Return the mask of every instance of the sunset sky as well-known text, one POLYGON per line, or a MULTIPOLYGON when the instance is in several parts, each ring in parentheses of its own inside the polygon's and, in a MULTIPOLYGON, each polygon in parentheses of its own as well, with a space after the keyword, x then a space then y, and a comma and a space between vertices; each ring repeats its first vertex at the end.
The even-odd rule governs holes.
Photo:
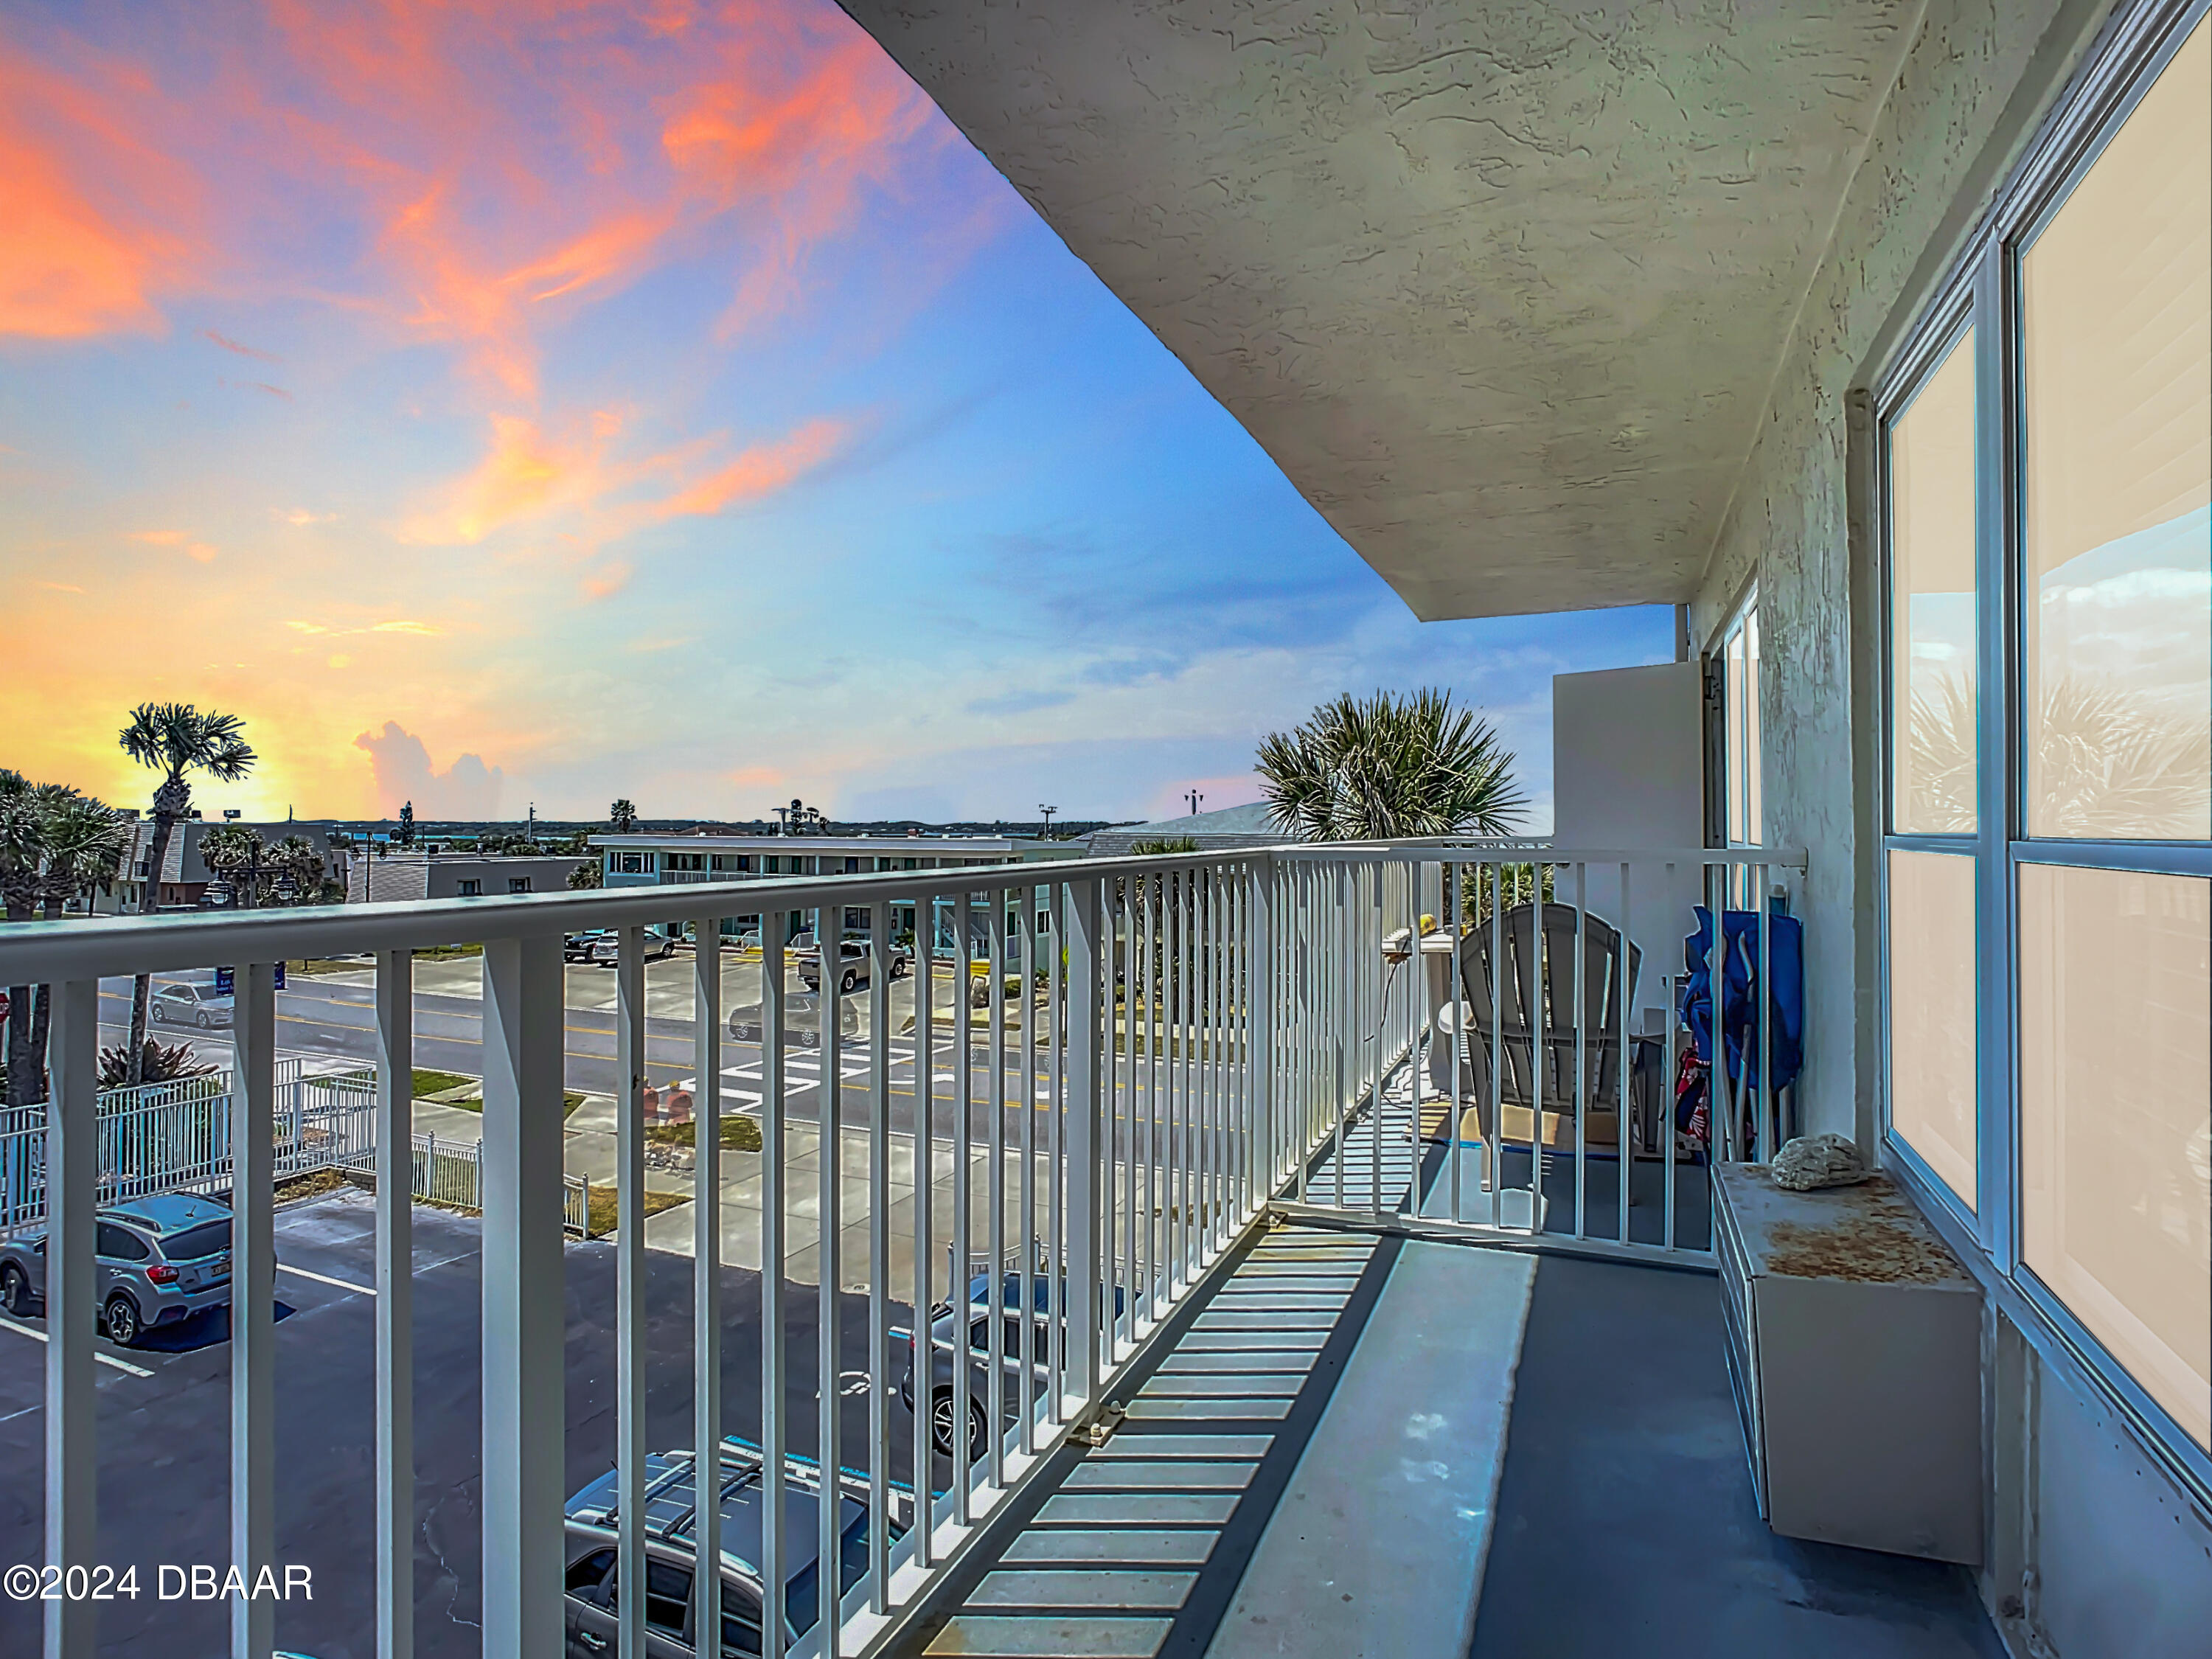
POLYGON ((151 785, 114 744, 132 703, 170 698, 240 713, 264 762, 248 786, 201 790, 202 804, 279 817, 380 814, 596 817, 619 794, 651 816, 756 817, 796 794, 842 817, 1164 815, 1194 786, 1212 807, 1254 799, 1253 741, 1340 690, 1447 684, 1498 720, 1547 802, 1550 675, 1668 655, 1672 617, 1660 609, 1424 627, 868 39, 826 0, 724 6, 0 3, 0 763, 143 806, 151 785))

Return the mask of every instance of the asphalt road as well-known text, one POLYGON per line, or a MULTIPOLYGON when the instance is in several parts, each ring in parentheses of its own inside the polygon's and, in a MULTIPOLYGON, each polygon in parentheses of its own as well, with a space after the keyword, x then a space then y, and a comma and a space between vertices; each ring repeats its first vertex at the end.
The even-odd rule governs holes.
MULTIPOLYGON (((276 1644, 326 1659, 372 1659, 374 1651, 373 1213, 365 1196, 344 1192, 280 1210, 276 1380, 276 1561, 309 1569, 314 1600, 293 1599, 276 1610, 276 1644)), ((228 1566, 228 1316, 220 1310, 127 1351, 98 1344, 112 1363, 100 1364, 100 1558, 118 1569, 136 1565, 141 1595, 106 1603, 99 1620, 101 1654, 196 1656, 228 1651, 227 1611, 221 1603, 156 1599, 161 1565, 228 1566)), ((476 1659, 479 1653, 480 1268, 477 1220, 420 1207, 415 1212, 416 1650, 427 1659, 476 1659)), ((566 1490, 576 1491, 611 1465, 616 1441, 614 1251, 609 1245, 567 1246, 566 1490)), ((0 1567, 42 1560, 43 1352, 37 1318, 0 1328, 0 1567)), ((655 1449, 690 1445, 690 1260, 653 1251, 647 1258, 647 1442, 655 1449)), ((757 1438, 760 1406, 758 1274, 723 1273, 725 1431, 757 1438)), ((787 1431, 795 1452, 814 1445, 818 1291, 787 1286, 787 1431)), ((842 1462, 867 1466, 866 1298, 843 1294, 836 1300, 841 1352, 842 1462)), ((0 1655, 35 1654, 40 1638, 36 1604, 0 1600, 0 1655)), ((896 1397, 896 1365, 890 1407, 894 1477, 910 1476, 911 1418, 896 1397)))
MULTIPOLYGON (((365 986, 295 975, 277 998, 278 1053, 368 1062, 376 1055, 373 990, 365 986)), ((415 1065, 473 1078, 482 1076, 483 1001, 477 998, 417 991, 414 1000, 415 1065)), ((570 1006, 564 1011, 564 1077, 569 1089, 610 1095, 617 1089, 615 1016, 605 1009, 570 1006)), ((691 1020, 651 1017, 647 1019, 647 1080, 660 1086, 688 1080, 696 1073, 696 1036, 691 1020)), ((874 1085, 865 1039, 848 1034, 843 1039, 838 1116, 844 1124, 864 1127, 873 1120, 874 1085)), ((726 1110, 757 1114, 762 1061, 759 1046, 726 1036, 722 1046, 726 1110)), ((1042 1052, 1024 1056, 1018 1042, 1010 1042, 1003 1088, 1011 1137, 1017 1137, 1025 1097, 1034 1109, 1048 1083, 1042 1052), (1025 1078, 1024 1058, 1036 1068, 1025 1078)), ((911 1036, 892 1036, 887 1096, 892 1132, 911 1133, 916 1122, 915 1043, 911 1036)), ((936 1024, 931 1127, 935 1139, 952 1136, 956 1051, 941 1009, 936 1024)), ((993 1110, 993 1075, 988 1048, 974 1041, 970 1052, 970 1134, 987 1137, 993 1110)), ((101 981, 102 1042, 126 1041, 131 981, 117 978, 101 981)), ((817 1115, 816 1073, 811 1065, 787 1076, 787 1114, 801 1121, 817 1115)), ((149 1032, 163 1041, 189 1041, 214 1060, 228 1060, 228 1034, 149 1024, 149 1032)), ((793 1031, 813 1036, 818 1017, 810 1009, 787 1022, 793 1031)), ((156 983, 210 978, 204 973, 156 976, 156 983)), ((793 1037, 787 1051, 796 1056, 817 1054, 793 1037)), ((1137 1092, 1142 1096, 1149 1072, 1139 1065, 1137 1092)), ((986 1020, 979 1012, 975 1024, 979 1038, 986 1020)))
MULTIPOLYGON (((369 1062, 377 1052, 373 992, 366 986, 295 975, 276 999, 279 1053, 369 1062)), ((414 1064, 469 1077, 481 1077, 483 1005, 479 999, 417 991, 414 1000, 414 1064)), ((570 1006, 564 1011, 564 1079, 572 1090, 611 1095, 618 1088, 615 1016, 607 1010, 570 1006)), ((648 1017, 647 1023, 647 1078, 657 1086, 687 1081, 696 1074, 696 1034, 691 1020, 648 1017)), ((847 1033, 843 1041, 839 1118, 844 1123, 864 1126, 873 1119, 873 1084, 865 1040, 847 1033)), ((726 1034, 722 1046, 726 1110, 757 1111, 762 1055, 758 1044, 732 1041, 726 1034)), ((911 1133, 916 1116, 913 1038, 894 1036, 888 1090, 892 1131, 911 1133)), ((954 1050, 939 1024, 934 1066, 933 1131, 939 1139, 951 1135, 954 1050)), ((126 1041, 131 981, 115 978, 101 982, 102 1042, 126 1041)), ((992 1102, 990 1057, 987 1048, 971 1048, 971 1132, 987 1134, 992 1102)), ((228 1033, 220 1029, 207 1032, 155 1024, 149 1033, 166 1042, 189 1042, 215 1060, 228 1057, 228 1033)), ((787 1094, 787 1113, 802 1118, 818 1113, 813 1079, 794 1071, 787 1094)), ((1018 1047, 1008 1055, 1005 1099, 1018 1112, 1024 1091, 1018 1047)), ((811 1037, 817 1018, 810 1007, 788 1024, 811 1037)), ((203 974, 156 976, 156 983, 210 978, 203 974)), ((787 1053, 813 1054, 793 1037, 787 1053)))

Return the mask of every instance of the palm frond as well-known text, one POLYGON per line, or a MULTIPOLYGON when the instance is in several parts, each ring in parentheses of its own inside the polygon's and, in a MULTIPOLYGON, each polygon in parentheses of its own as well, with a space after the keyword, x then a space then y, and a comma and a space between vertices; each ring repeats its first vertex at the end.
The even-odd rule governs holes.
POLYGON ((1291 732, 1269 734, 1260 744, 1255 760, 1271 816, 1279 825, 1305 840, 1328 841, 1405 838, 1468 833, 1501 834, 1515 826, 1528 804, 1510 775, 1515 757, 1504 750, 1494 728, 1471 711, 1455 707, 1449 691, 1427 688, 1405 696, 1381 690, 1364 699, 1346 693, 1319 707, 1291 732))

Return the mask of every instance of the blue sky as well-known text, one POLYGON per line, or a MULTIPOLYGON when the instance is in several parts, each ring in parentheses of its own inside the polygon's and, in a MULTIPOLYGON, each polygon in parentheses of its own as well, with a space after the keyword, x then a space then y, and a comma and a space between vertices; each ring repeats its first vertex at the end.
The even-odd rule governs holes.
POLYGON ((1268 460, 859 31, 826 4, 662 11, 648 29, 622 8, 542 27, 520 13, 220 7, 190 33, 114 10, 40 13, 0 33, 0 156, 31 233, 0 265, 0 597, 30 624, 32 678, 0 691, 0 720, 29 738, 8 763, 131 801, 144 791, 112 749, 129 704, 173 696, 242 713, 267 758, 254 781, 224 798, 252 811, 464 813, 596 815, 621 793, 649 815, 757 817, 796 793, 841 817, 1135 817, 1255 799, 1254 743, 1339 691, 1443 684, 1498 722, 1547 819, 1551 675, 1665 658, 1673 623, 1664 608, 1421 625, 1268 460))

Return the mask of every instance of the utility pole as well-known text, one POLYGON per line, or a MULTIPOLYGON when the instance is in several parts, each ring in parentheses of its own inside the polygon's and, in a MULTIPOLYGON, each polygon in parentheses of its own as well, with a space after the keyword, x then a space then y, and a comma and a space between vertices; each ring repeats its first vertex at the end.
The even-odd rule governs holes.
POLYGON ((1189 814, 1194 817, 1199 814, 1200 804, 1204 798, 1200 792, 1193 789, 1186 792, 1186 798, 1189 804, 1189 814))
POLYGON ((1048 839, 1050 836, 1051 819, 1058 809, 1054 805, 1040 804, 1039 808, 1043 822, 1043 837, 1048 839))

